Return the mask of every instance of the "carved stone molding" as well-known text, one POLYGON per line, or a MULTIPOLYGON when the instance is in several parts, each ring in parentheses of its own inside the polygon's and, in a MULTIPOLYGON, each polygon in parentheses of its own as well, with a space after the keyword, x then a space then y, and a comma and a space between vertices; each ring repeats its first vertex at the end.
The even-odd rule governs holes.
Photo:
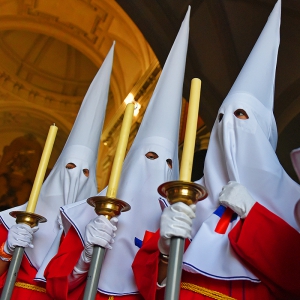
POLYGON ((76 117, 76 113, 79 109, 82 101, 82 97, 70 97, 66 96, 47 92, 37 88, 35 89, 31 86, 25 82, 22 82, 13 76, 8 74, 0 68, 0 89, 5 91, 0 91, 2 100, 8 100, 13 98, 21 101, 25 100, 38 105, 50 108, 57 111, 66 111, 72 112, 76 117))

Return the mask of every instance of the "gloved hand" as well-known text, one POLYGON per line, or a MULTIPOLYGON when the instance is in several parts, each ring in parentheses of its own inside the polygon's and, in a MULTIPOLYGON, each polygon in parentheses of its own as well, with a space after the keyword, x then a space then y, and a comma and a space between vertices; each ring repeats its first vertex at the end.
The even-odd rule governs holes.
POLYGON ((219 195, 219 202, 223 205, 230 208, 231 209, 238 214, 241 218, 245 218, 248 214, 255 203, 256 202, 250 195, 246 188, 242 185, 234 181, 229 181, 229 183, 222 188, 222 192, 219 195))
POLYGON ((58 225, 60 229, 63 229, 62 220, 60 212, 57 218, 58 225))
POLYGON ((34 246, 32 242, 33 240, 33 234, 39 229, 38 226, 36 226, 32 228, 28 225, 26 224, 14 224, 9 230, 7 239, 4 245, 4 251, 8 254, 12 255, 14 251, 16 246, 24 247, 25 248, 27 247, 34 248, 34 246))
POLYGON ((84 249, 81 256, 85 263, 90 263, 92 257, 94 245, 98 245, 108 249, 112 249, 112 244, 114 243, 114 239, 116 235, 116 231, 117 229, 116 225, 119 220, 115 217, 110 220, 108 220, 105 216, 101 215, 91 221, 86 227, 84 243, 84 249))
POLYGON ((192 219, 195 218, 195 214, 196 206, 195 204, 189 206, 181 202, 178 202, 164 209, 161 217, 160 226, 160 238, 158 244, 159 251, 163 254, 168 255, 170 250, 170 241, 173 236, 185 238, 191 238, 192 219))

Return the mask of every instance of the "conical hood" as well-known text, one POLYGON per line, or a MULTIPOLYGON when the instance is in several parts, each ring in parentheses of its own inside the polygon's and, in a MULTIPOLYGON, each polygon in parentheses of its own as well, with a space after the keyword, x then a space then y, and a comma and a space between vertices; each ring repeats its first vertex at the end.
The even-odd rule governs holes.
POLYGON ((67 141, 61 154, 63 157, 65 149, 74 145, 87 147, 93 152, 94 156, 93 158, 96 162, 100 138, 104 121, 108 97, 110 78, 112 68, 115 42, 114 42, 101 67, 91 83, 82 103, 76 119, 67 141))
MULTIPOLYGON (((133 143, 131 149, 140 144, 142 140, 151 137, 160 137, 169 140, 173 145, 178 145, 181 106, 182 102, 182 94, 183 82, 185 71, 186 56, 188 44, 190 11, 190 5, 181 26, 164 66, 158 82, 149 103, 141 125, 133 143)), ((178 163, 174 161, 173 166, 173 171, 179 168, 178 163)), ((176 146, 176 154, 178 150, 176 146)))
POLYGON ((200 182, 205 185, 208 192, 208 197, 197 204, 196 217, 193 221, 192 241, 185 253, 183 260, 186 269, 217 279, 234 280, 246 280, 257 282, 263 278, 257 278, 246 265, 242 263, 237 253, 231 250, 228 234, 240 220, 236 213, 228 221, 224 221, 223 214, 225 207, 219 204, 219 195, 225 185, 230 181, 236 181, 244 186, 255 201, 262 205, 299 231, 299 226, 294 214, 296 205, 300 197, 300 187, 286 173, 282 167, 275 152, 275 137, 276 131, 275 120, 272 109, 273 105, 273 96, 276 62, 279 40, 280 8, 281 4, 278 0, 255 46, 232 88, 219 110, 211 134, 207 154, 205 159, 204 176, 200 182), (226 232, 222 232, 218 229, 221 224, 227 226, 226 232))
POLYGON ((275 74, 277 61, 278 49, 280 41, 280 37, 279 33, 280 27, 281 5, 281 0, 279 0, 271 13, 265 26, 258 39, 247 60, 237 78, 228 95, 225 100, 234 94, 239 93, 247 93, 260 101, 264 106, 270 110, 273 110, 274 91, 275 81, 275 74))

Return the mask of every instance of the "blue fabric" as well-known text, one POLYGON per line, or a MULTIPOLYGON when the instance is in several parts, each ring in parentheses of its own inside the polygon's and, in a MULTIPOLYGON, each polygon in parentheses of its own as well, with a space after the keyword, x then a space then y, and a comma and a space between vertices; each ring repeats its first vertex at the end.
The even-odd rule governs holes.
MULTIPOLYGON (((220 205, 214 213, 215 214, 221 218, 224 213, 226 209, 226 207, 222 205, 220 205)), ((233 213, 233 214, 230 221, 231 222, 237 219, 238 215, 235 213, 233 213)))
POLYGON ((143 243, 141 240, 135 237, 135 246, 138 246, 136 247, 141 248, 143 243))

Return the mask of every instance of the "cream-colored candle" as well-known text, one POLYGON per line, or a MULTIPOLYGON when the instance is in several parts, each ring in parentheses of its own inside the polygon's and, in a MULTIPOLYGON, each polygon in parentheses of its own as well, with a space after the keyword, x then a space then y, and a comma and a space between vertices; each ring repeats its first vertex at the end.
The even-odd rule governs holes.
POLYGON ((197 78, 193 78, 191 84, 191 86, 189 102, 189 106, 187 118, 186 128, 184 141, 183 150, 181 161, 180 172, 180 180, 185 181, 191 181, 191 178, 193 162, 195 143, 197 128, 197 124, 200 101, 201 80, 197 78))
POLYGON ((57 132, 58 128, 55 124, 51 125, 48 134, 46 141, 41 158, 36 175, 34 182, 29 199, 26 210, 26 212, 29 212, 34 213, 38 199, 40 191, 45 175, 53 147, 57 132))
POLYGON ((123 163, 125 156, 127 146, 131 127, 134 109, 134 104, 132 103, 127 104, 124 116, 120 133, 119 141, 117 147, 113 164, 107 191, 106 196, 111 198, 115 198, 117 194, 123 163))

